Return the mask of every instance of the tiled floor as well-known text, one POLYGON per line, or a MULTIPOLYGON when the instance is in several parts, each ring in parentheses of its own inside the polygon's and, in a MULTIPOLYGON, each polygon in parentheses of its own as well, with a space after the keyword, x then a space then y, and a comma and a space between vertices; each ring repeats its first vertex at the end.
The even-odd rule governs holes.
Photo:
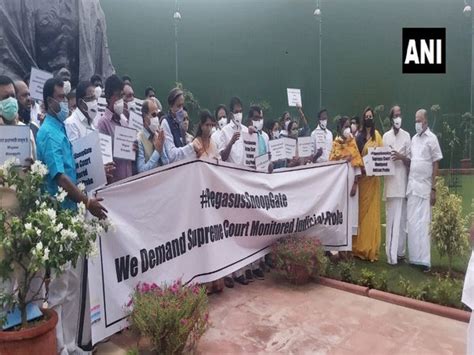
MULTIPOLYGON (((299 287, 292 286, 268 276, 266 281, 256 281, 247 286, 237 286, 233 289, 226 289, 222 294, 211 296, 210 303, 212 325, 200 340, 197 351, 201 354, 222 354, 277 353, 316 354, 465 354, 467 324, 383 302, 315 284, 299 287)), ((113 337, 111 341, 99 346, 97 354, 126 354, 126 349, 134 346, 137 340, 127 331, 113 337)))

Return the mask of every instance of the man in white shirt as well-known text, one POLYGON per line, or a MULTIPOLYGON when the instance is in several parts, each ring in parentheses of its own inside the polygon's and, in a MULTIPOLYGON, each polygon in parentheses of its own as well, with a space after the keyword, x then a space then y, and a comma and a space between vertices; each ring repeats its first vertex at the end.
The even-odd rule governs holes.
POLYGON ((427 110, 421 109, 416 112, 416 133, 412 140, 410 150, 410 169, 407 188, 407 218, 408 239, 409 259, 411 264, 419 265, 423 266, 425 272, 430 271, 431 264, 430 251, 431 244, 430 239, 431 207, 436 203, 436 196, 435 179, 437 175, 439 166, 439 162, 443 157, 437 137, 432 133, 428 127, 427 110))
POLYGON ((392 158, 394 161, 394 170, 395 174, 391 176, 385 176, 384 181, 384 197, 386 201, 386 252, 388 264, 397 264, 398 259, 402 259, 405 257, 406 243, 406 189, 408 177, 408 170, 404 158, 409 156, 411 142, 409 133, 401 128, 402 120, 400 106, 393 106, 390 112, 390 117, 392 128, 383 135, 383 145, 392 149, 392 158))
POLYGON ((70 117, 67 118, 65 122, 66 133, 70 141, 74 141, 85 136, 89 133, 95 130, 93 125, 93 121, 98 112, 98 102, 95 93, 94 86, 89 81, 84 81, 79 83, 76 89, 76 99, 77 107, 73 112, 70 117))
POLYGON ((171 90, 168 96, 168 104, 170 108, 169 112, 164 117, 161 124, 161 128, 164 132, 165 138, 164 148, 170 163, 189 158, 195 158, 196 154, 193 143, 186 144, 184 131, 182 125, 185 116, 184 105, 184 95, 183 91, 177 88, 171 90))
POLYGON ((315 162, 325 162, 329 161, 329 156, 332 148, 333 140, 333 135, 331 131, 327 128, 328 118, 328 113, 326 109, 322 109, 318 114, 318 125, 315 130, 311 133, 311 137, 314 143, 314 148, 315 156, 313 160, 315 162))
POLYGON ((243 139, 241 136, 242 132, 248 133, 248 128, 242 124, 242 103, 238 97, 232 97, 230 106, 231 114, 231 121, 223 128, 219 138, 218 147, 222 160, 240 165, 242 165, 244 161, 243 139))

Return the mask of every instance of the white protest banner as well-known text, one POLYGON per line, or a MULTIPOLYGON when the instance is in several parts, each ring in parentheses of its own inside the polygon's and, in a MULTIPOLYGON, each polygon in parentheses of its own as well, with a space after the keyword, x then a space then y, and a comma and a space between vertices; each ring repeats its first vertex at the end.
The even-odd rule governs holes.
POLYGON ((351 222, 348 213, 348 195, 353 182, 349 177, 350 165, 346 162, 335 162, 285 170, 270 174, 263 174, 247 168, 226 163, 198 160, 177 162, 105 187, 97 191, 97 196, 108 211, 108 215, 115 227, 98 239, 99 254, 89 259, 89 276, 90 306, 94 321, 91 327, 93 344, 126 327, 128 313, 127 304, 134 289, 139 282, 153 282, 157 284, 182 279, 183 283, 194 282, 210 282, 230 274, 265 255, 274 241, 287 235, 316 237, 330 250, 352 250, 351 222), (179 198, 176 197, 176 186, 180 186, 179 198), (181 216, 187 218, 177 218, 177 210, 181 216))
POLYGON ((103 134, 99 133, 101 150, 103 162, 104 165, 113 162, 112 147, 112 140, 110 136, 103 134))
POLYGON ((375 147, 373 148, 369 148, 366 156, 370 162, 369 164, 371 168, 371 174, 366 172, 367 175, 380 176, 385 176, 394 175, 394 166, 393 162, 391 158, 391 153, 392 149, 389 147, 375 147))
POLYGON ((291 88, 287 88, 288 105, 291 107, 300 107, 302 106, 301 91, 300 89, 291 88))
POLYGON ((367 176, 373 176, 373 169, 371 157, 369 155, 365 155, 364 157, 363 155, 363 160, 364 164, 365 172, 367 176))
POLYGON ((269 148, 271 155, 271 160, 272 162, 286 159, 285 141, 282 139, 275 139, 269 141, 269 148))
POLYGON ((255 160, 256 171, 264 172, 268 172, 268 170, 270 162, 269 154, 267 153, 261 155, 256 157, 255 160))
POLYGON ((311 137, 299 137, 298 140, 298 156, 301 157, 308 157, 314 154, 314 143, 311 137))
POLYGON ((30 81, 29 86, 30 96, 34 99, 43 101, 43 89, 45 82, 54 76, 50 73, 33 67, 31 69, 30 81))
POLYGON ((3 164, 7 160, 12 159, 18 159, 20 165, 25 165, 25 159, 31 158, 30 135, 30 130, 29 126, 23 125, 2 125, 0 128, 0 164, 3 164))
POLYGON ((106 184, 106 177, 104 169, 99 134, 96 132, 92 132, 87 135, 72 142, 73 153, 76 166, 76 171, 77 183, 84 183, 87 192, 106 184))
POLYGON ((137 113, 133 111, 130 111, 129 120, 129 127, 134 129, 138 132, 142 130, 143 128, 143 120, 142 116, 137 113))
POLYGON ((97 116, 99 116, 104 113, 107 105, 106 99, 103 97, 99 97, 98 100, 98 112, 97 116))
POLYGON ((284 141, 285 149, 286 160, 287 159, 292 159, 296 156, 296 152, 297 140, 293 138, 289 137, 284 137, 280 139, 284 141))
POLYGON ((113 150, 113 157, 116 158, 135 161, 136 156, 133 147, 134 142, 136 139, 136 130, 128 127, 117 126, 114 133, 113 150))
POLYGON ((244 165, 250 167, 255 167, 255 159, 257 155, 257 147, 258 137, 256 133, 251 134, 247 132, 242 132, 241 135, 243 141, 244 155, 244 165))

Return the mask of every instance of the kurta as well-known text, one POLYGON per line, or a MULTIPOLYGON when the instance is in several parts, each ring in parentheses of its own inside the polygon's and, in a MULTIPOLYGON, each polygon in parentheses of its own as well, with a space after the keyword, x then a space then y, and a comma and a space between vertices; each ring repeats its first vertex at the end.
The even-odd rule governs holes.
MULTIPOLYGON (((359 226, 357 238, 353 238, 353 254, 361 259, 373 261, 378 260, 381 241, 381 217, 380 212, 381 204, 380 200, 381 196, 381 188, 380 177, 374 176, 363 176, 359 181, 359 226)), ((368 155, 368 149, 374 147, 380 147, 383 145, 382 138, 376 130, 374 139, 370 138, 365 144, 362 151, 362 156, 368 155)))

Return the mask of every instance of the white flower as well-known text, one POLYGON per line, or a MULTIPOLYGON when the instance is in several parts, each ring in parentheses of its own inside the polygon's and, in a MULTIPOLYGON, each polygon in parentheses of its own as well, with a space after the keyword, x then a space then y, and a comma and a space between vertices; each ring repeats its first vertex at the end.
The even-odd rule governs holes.
POLYGON ((39 206, 40 204, 39 200, 36 200, 35 203, 36 206, 39 206))
POLYGON ((10 188, 11 190, 16 191, 17 189, 16 185, 11 185, 10 188))
POLYGON ((86 214, 86 207, 84 203, 82 202, 81 201, 78 205, 78 215, 83 216, 86 214))
POLYGON ((60 234, 64 240, 68 238, 71 239, 76 239, 77 237, 77 233, 68 229, 63 229, 60 234))
POLYGON ((43 249, 43 245, 41 241, 37 243, 35 248, 37 252, 41 252, 43 249))
POLYGON ((26 223, 25 225, 25 229, 28 231, 32 229, 32 224, 30 223, 26 223))
POLYGON ((31 169, 32 173, 40 175, 42 177, 43 177, 48 173, 48 169, 47 168, 41 161, 37 160, 31 165, 31 169))
POLYGON ((53 230, 57 233, 61 231, 63 229, 63 225, 64 224, 60 223, 58 224, 55 226, 54 226, 53 230))
POLYGON ((95 257, 99 255, 99 252, 97 247, 96 244, 97 243, 93 243, 91 247, 91 249, 89 255, 91 257, 95 257))
POLYGON ((50 252, 48 247, 47 246, 44 250, 43 261, 47 261, 49 258, 49 252, 50 252))
POLYGON ((80 182, 77 186, 80 191, 84 192, 85 190, 85 184, 81 182, 81 184, 80 182))
POLYGON ((58 202, 62 203, 64 201, 67 196, 67 192, 61 187, 58 188, 58 192, 55 196, 58 202))
POLYGON ((6 160, 3 165, 0 166, 0 170, 2 171, 4 175, 7 175, 12 167, 16 165, 17 159, 13 158, 6 160))
POLYGON ((36 227, 35 228, 35 229, 37 236, 41 236, 41 230, 36 227))
POLYGON ((56 211, 53 209, 49 208, 44 211, 47 216, 54 222, 56 218, 56 211))

